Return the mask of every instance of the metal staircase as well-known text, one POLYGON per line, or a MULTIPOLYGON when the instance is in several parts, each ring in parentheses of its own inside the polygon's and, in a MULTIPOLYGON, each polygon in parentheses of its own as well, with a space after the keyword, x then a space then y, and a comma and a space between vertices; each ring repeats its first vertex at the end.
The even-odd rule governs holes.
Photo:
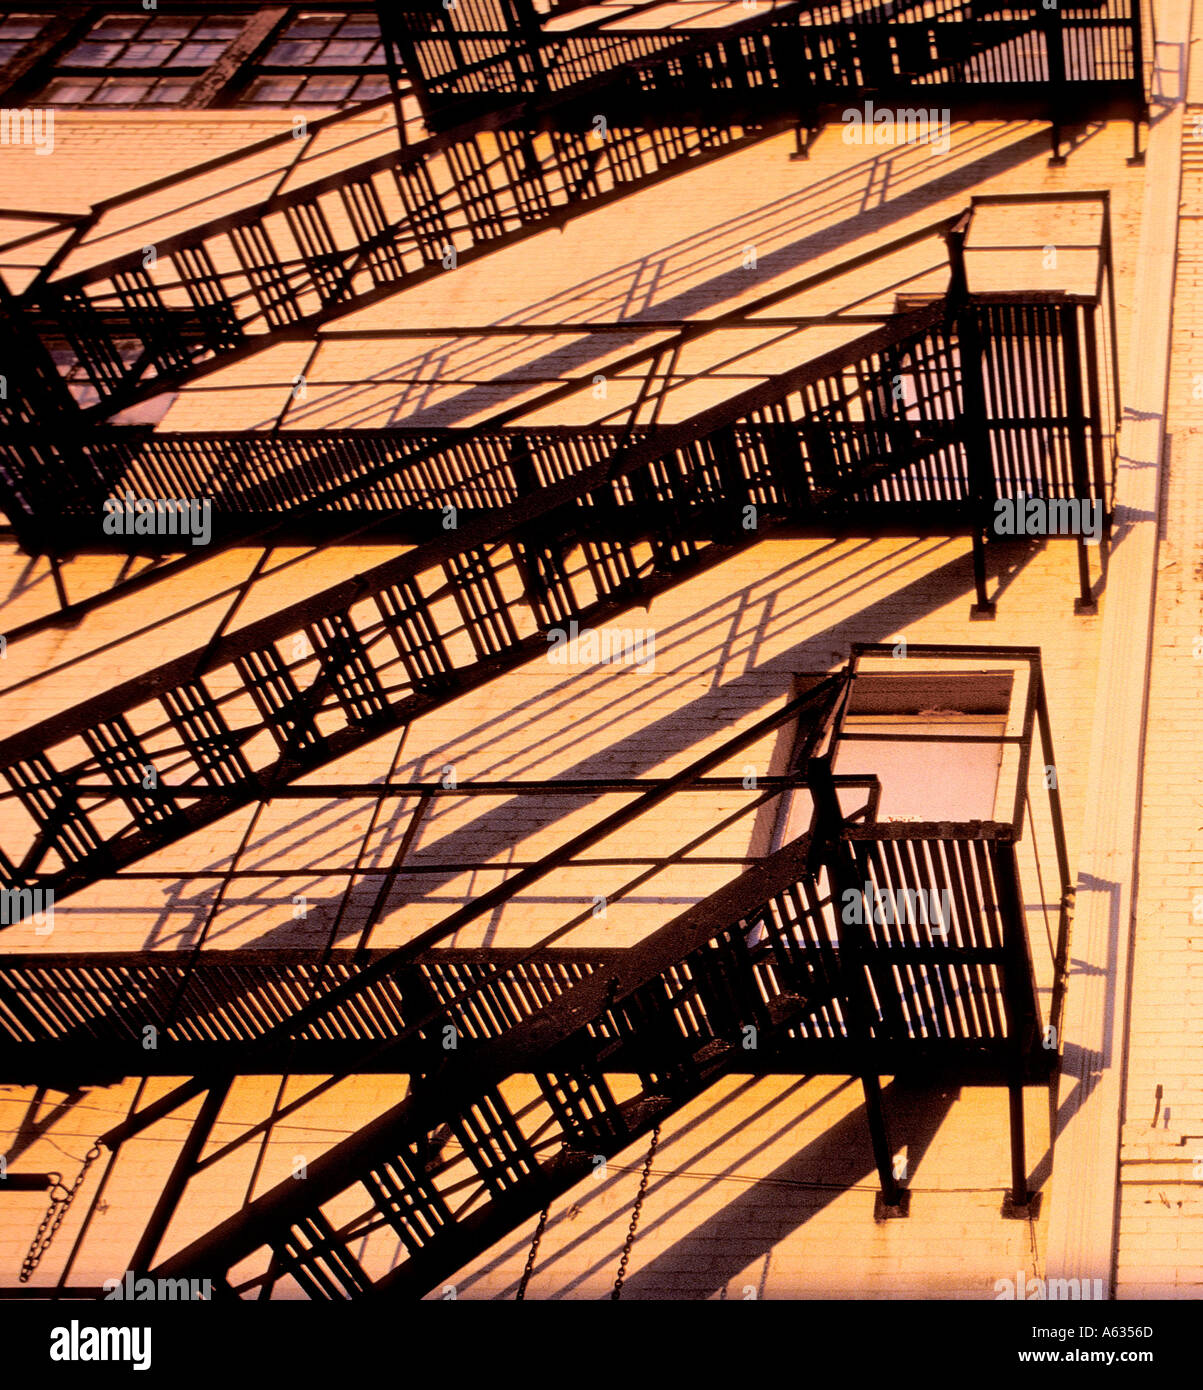
POLYGON ((556 32, 514 0, 496 0, 490 4, 450 10, 381 8, 382 31, 415 85, 428 123, 435 129, 525 99, 532 116, 553 102, 591 92, 598 110, 641 102, 644 115, 670 95, 680 109, 701 110, 704 102, 754 100, 761 104, 790 92, 789 110, 799 118, 816 118, 822 106, 847 101, 849 93, 896 101, 938 87, 942 100, 960 104, 1000 100, 1012 109, 1042 96, 1054 121, 1069 89, 1082 118, 1099 100, 1138 120, 1144 100, 1139 16, 1127 0, 1063 8, 988 0, 914 0, 785 4, 716 31, 607 29, 605 19, 556 32), (631 71, 624 84, 612 85, 624 69, 631 71))
MULTIPOLYGON (((408 1098, 309 1165, 305 1183, 284 1182, 158 1266, 158 1277, 209 1277, 225 1295, 268 1297, 282 1284, 319 1300, 420 1294, 459 1269, 730 1071, 843 1072, 861 1077, 884 1205, 902 1209, 880 1102, 879 1075, 915 1074, 1007 1085, 1015 1098, 1025 1083, 1046 1077, 1054 1055, 1044 1050, 1014 847, 1017 825, 881 825, 873 820, 872 802, 847 816, 841 808, 828 751, 804 765, 814 811, 808 831, 527 1016, 451 1052, 436 1048, 441 1031, 463 1019, 459 1001, 427 1018, 430 1064, 414 1076, 408 1098), (836 907, 871 879, 878 886, 953 883, 956 913, 945 934, 911 922, 892 930, 836 907)), ((1011 1105, 1013 1203, 1028 1202, 1021 1106, 1011 1105)), ((829 733, 847 702, 848 674, 809 693, 829 733)), ((299 1028, 330 1014, 330 1002, 318 999, 299 1028)), ((1061 940, 1064 944, 1070 884, 1063 864, 1061 940)), ((356 985, 350 980, 336 992, 339 1009, 356 985)), ((1038 676, 1032 700, 1043 708, 1038 676)))
MULTIPOLYGON (((94 396, 80 414, 98 420, 246 354, 319 325, 450 267, 787 126, 814 127, 824 109, 857 95, 936 96, 959 116, 1011 114, 1052 118, 1056 147, 1061 119, 1122 113, 1139 122, 1146 113, 1139 19, 1128 0, 1107 0, 1104 5, 1067 10, 1026 7, 1002 20, 994 6, 958 5, 936 14, 877 6, 860 13, 802 6, 751 17, 725 29, 684 38, 653 35, 635 63, 625 46, 641 40, 603 35, 533 39, 541 59, 529 68, 548 90, 545 101, 489 85, 488 63, 474 78, 489 110, 412 145, 158 242, 149 267, 144 247, 73 274, 58 271, 95 225, 98 214, 83 220, 11 308, 25 317, 28 331, 63 356, 69 370, 94 396), (572 45, 600 44, 604 58, 571 56, 572 45)), ((20 419, 22 390, 40 415, 45 404, 31 380, 18 386, 4 419, 20 419)), ((440 107, 435 85, 427 81, 428 121, 440 107)), ((509 71, 517 60, 512 42, 502 60, 509 71)), ((386 31, 394 10, 381 11, 386 31)))
POLYGON ((1040 459, 1039 491, 1053 496, 1106 497, 1097 386, 1101 378, 1078 321, 1098 309, 1092 299, 993 296, 927 304, 854 341, 689 419, 629 443, 576 430, 519 436, 534 482, 496 511, 137 677, 0 742, 0 773, 28 815, 28 834, 0 852, 0 874, 8 888, 74 892, 252 801, 270 798, 291 781, 545 650, 552 630, 597 622, 650 598, 784 524, 840 525, 854 514, 867 522, 957 516, 975 537, 979 601, 987 602, 981 544, 992 499, 1032 486, 1021 470, 1040 459), (993 395, 964 360, 981 352, 992 363, 993 395), (1004 387, 1051 372, 1027 398, 1004 387), (915 385, 913 404, 900 400, 894 385, 904 377, 915 385))

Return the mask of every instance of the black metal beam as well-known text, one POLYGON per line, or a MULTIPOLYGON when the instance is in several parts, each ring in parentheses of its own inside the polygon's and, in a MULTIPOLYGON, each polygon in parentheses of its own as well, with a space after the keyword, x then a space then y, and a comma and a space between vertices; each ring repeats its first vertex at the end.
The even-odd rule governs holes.
POLYGON ((243 30, 218 59, 190 89, 180 105, 185 108, 198 109, 219 104, 246 81, 247 71, 263 53, 283 27, 290 14, 288 5, 262 7, 257 13, 248 14, 243 30))
MULTIPOLYGON (((865 967, 871 948, 862 917, 842 912, 841 919, 840 997, 847 1014, 855 1070, 862 1083, 869 1132, 884 1205, 892 1209, 902 1206, 902 1194, 893 1171, 893 1151, 889 1142, 881 1098, 880 1078, 871 1054, 870 1039, 874 1032, 876 1007, 869 994, 865 967)), ((816 807, 811 851, 813 864, 825 864, 831 877, 835 901, 843 905, 860 898, 862 881, 842 836, 844 818, 840 810, 828 756, 809 760, 807 782, 816 807)))

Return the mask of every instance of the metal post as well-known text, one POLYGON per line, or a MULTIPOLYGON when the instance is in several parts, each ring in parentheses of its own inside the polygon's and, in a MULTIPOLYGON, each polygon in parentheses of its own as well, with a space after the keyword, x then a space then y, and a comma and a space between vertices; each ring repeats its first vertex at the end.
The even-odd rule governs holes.
POLYGON ((1011 1185, 1010 1200, 1013 1208, 1027 1207, 1031 1199, 1027 1189, 1027 1174, 1022 1082, 1013 1082, 1008 1086, 1011 1157, 1011 1185))
POLYGON ((1029 1055, 1036 1048, 1039 1025, 1035 996, 1035 982, 1028 944, 1022 896, 1013 839, 991 841, 990 848, 993 862, 1004 951, 1003 981, 1005 1014, 1010 1055, 1009 1102, 1011 1166, 1011 1186, 1002 1214, 1010 1219, 1026 1219, 1035 1214, 1037 1197, 1028 1191, 1024 1131, 1023 1088, 1029 1055))
POLYGON ((789 157, 791 161, 806 161, 809 157, 809 145, 814 136, 816 129, 816 118, 812 113, 799 118, 794 125, 795 148, 789 157))
POLYGON ((1066 81, 1061 13, 1058 6, 1044 10, 1042 16, 1046 47, 1047 75, 1050 97, 1050 116, 1052 127, 1053 154, 1049 162, 1054 165, 1065 164, 1065 156, 1061 151, 1061 126, 1060 119, 1061 103, 1066 95, 1066 81))
POLYGON ((969 293, 965 260, 965 244, 972 216, 968 211, 946 232, 950 277, 947 297, 949 321, 955 331, 959 350, 961 374, 961 423, 971 491, 970 508, 972 532, 974 581, 977 601, 972 611, 974 617, 992 617, 996 610, 987 593, 985 547, 988 528, 986 521, 994 490, 992 474, 987 484, 987 472, 990 460, 989 434, 986 428, 987 410, 982 381, 983 350, 976 320, 976 312, 969 293))
POLYGON ((1062 1006, 1068 978, 1069 920, 1077 888, 1071 879, 1068 854, 1047 702, 1042 677, 1037 669, 1034 674, 1039 683, 1036 709, 1045 766, 1054 768, 1053 783, 1047 787, 1060 884, 1058 930, 1054 956, 1054 980, 1049 1009, 1049 1024, 1056 1029, 1060 1028, 1062 1006))
MULTIPOLYGON (((1144 53, 1141 0, 1129 0, 1131 8, 1133 83, 1136 93, 1132 122, 1133 128, 1133 154, 1127 163, 1141 167, 1144 163, 1144 154, 1140 147, 1140 128, 1142 117, 1147 118, 1147 104, 1149 95, 1144 88, 1144 53)), ((1154 45, 1154 63, 1156 63, 1156 54, 1154 45)))
POLYGON ((1062 142, 1060 121, 1054 116, 1052 120, 1050 133, 1052 152, 1049 163, 1054 166, 1060 166, 1066 164, 1066 158, 1061 149, 1062 142))
MULTIPOLYGON (((881 1190, 877 1219, 908 1215, 908 1197, 894 1176, 892 1156, 881 1098, 880 1078, 873 1065, 868 1046, 872 1006, 866 989, 864 955, 866 935, 863 923, 841 922, 840 974, 851 1042, 863 1090, 870 1138, 881 1190)), ((807 781, 815 806, 813 838, 815 864, 825 863, 837 902, 845 902, 847 893, 858 893, 857 877, 848 846, 841 836, 843 823, 828 756, 809 760, 807 781)))
MULTIPOLYGON (((1069 417, 1069 442, 1073 489, 1082 507, 1092 502, 1085 435, 1087 421, 1081 379, 1083 358, 1078 328, 1077 305, 1064 305, 1057 308, 1058 330, 1064 347, 1066 411, 1069 417)), ((1091 590, 1089 565, 1084 536, 1080 532, 1077 541, 1080 595, 1075 604, 1075 613, 1093 613, 1098 609, 1091 590)), ((1105 499, 1101 497, 1097 500, 1105 508, 1105 499)))

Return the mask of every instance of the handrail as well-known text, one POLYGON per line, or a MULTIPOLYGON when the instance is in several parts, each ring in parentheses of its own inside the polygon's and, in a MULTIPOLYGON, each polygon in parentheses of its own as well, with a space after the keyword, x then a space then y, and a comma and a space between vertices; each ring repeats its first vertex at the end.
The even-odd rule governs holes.
POLYGON ((721 29, 683 37, 670 30, 527 32, 458 26, 451 14, 441 16, 442 30, 408 34, 391 11, 381 10, 382 34, 397 50, 432 124, 491 109, 525 95, 532 115, 557 100, 603 90, 619 63, 632 68, 644 93, 669 80, 683 99, 693 102, 721 70, 724 84, 740 90, 790 83, 804 90, 812 106, 855 88, 875 94, 931 86, 934 74, 947 73, 946 83, 985 87, 1044 82, 1073 91, 1097 81, 1141 84, 1138 0, 1119 0, 1042 10, 1036 5, 954 0, 932 15, 927 5, 806 4, 780 7, 721 29), (1016 48, 1013 39, 1026 33, 1047 33, 1068 61, 1054 62, 1054 54, 1016 48), (1088 59, 1062 38, 1069 31, 1092 31, 1088 59), (466 42, 476 46, 474 65, 453 58, 466 42), (884 50, 879 35, 889 25, 897 45, 884 50), (1109 36, 1131 32, 1130 49, 1109 36), (990 50, 1008 44, 1011 51, 991 57, 990 50))
MULTIPOLYGON (((824 27, 789 23, 769 14, 735 25, 735 35, 690 38, 689 59, 668 56, 597 79, 606 95, 606 136, 594 141, 593 91, 573 87, 548 110, 520 103, 302 187, 161 242, 154 275, 134 252, 79 273, 39 282, 19 302, 39 316, 40 327, 71 344, 99 402, 83 413, 95 419, 288 334, 302 331, 444 270, 446 254, 475 255, 591 206, 793 120, 812 121, 819 106, 852 90, 879 90, 861 69, 873 45, 842 47, 853 69, 822 75, 834 60, 822 56, 824 27), (436 195, 432 169, 447 162, 451 189, 436 195), (183 290, 191 306, 182 318, 164 296, 183 290), (122 332, 138 346, 131 364, 122 356, 122 332), (275 238, 299 247, 296 255, 277 253, 275 238), (346 204, 340 211, 322 204, 335 193, 346 204)), ((983 77, 964 57, 944 62, 955 81, 919 84, 928 94, 998 93, 999 99, 1048 85, 1040 63, 1019 78, 983 77)), ((1099 91, 1107 100, 1136 81, 1134 120, 1144 111, 1143 79, 1127 70, 1132 53, 1121 48, 1107 58, 1106 77, 1083 76, 1070 61, 1065 92, 1099 91)), ((1058 10, 1038 20, 1065 29, 1133 21, 1058 10)), ((971 33, 980 36, 1002 21, 975 19, 971 33)))
MULTIPOLYGON (((1015 869, 1005 843, 987 851, 998 893, 959 906, 958 930, 972 931, 973 952, 931 946, 915 953, 913 971, 948 972, 982 1007, 945 1040, 895 1025, 904 994, 915 1005, 923 994, 891 971, 892 957, 874 962, 873 942, 834 951, 816 907, 815 869, 830 853, 820 831, 793 841, 626 953, 624 961, 575 985, 566 997, 468 1054, 443 1054, 411 1096, 320 1157, 309 1169, 307 1184, 280 1184, 168 1259, 155 1272, 163 1278, 200 1271, 229 1293, 228 1273, 265 1245, 272 1256, 266 1273, 253 1274, 245 1287, 266 1287, 289 1274, 312 1296, 330 1298, 421 1292, 580 1178, 578 1155, 615 1153, 732 1066, 751 1025, 759 1047, 796 1051, 809 1070, 878 1074, 906 1066, 909 1053, 931 1060, 949 1046, 953 1075, 992 1055, 1012 1086, 1021 1086, 1039 1052, 1032 1051, 1038 1013, 1031 973, 1023 969, 1024 928, 1007 875, 1015 869), (443 1198, 438 1176, 453 1164, 435 1162, 422 1140, 446 1123, 462 1141, 455 1178, 469 1190, 458 1213, 443 1198), (363 1224, 392 1226, 401 1254, 367 1268, 347 1248, 363 1224), (516 1072, 535 1076, 554 1119, 534 1121, 507 1105, 502 1086, 516 1072), (607 1064, 620 1071, 640 1070, 642 1094, 622 1108, 614 1103, 606 1078, 607 1064), (320 1213, 325 1203, 355 1187, 357 1217, 342 1231, 331 1228, 320 1213), (660 1055, 652 1068, 633 1068, 620 1050, 640 1043, 660 1055), (755 952, 746 943, 747 928, 759 921, 772 922, 766 945, 755 952), (994 966, 999 978, 956 976, 969 960, 994 966), (540 1154, 532 1149, 527 1130, 540 1123, 540 1154), (863 971, 873 967, 880 1015, 863 971), (544 1158, 556 1138, 564 1145, 558 1158, 544 1158)), ((895 1193, 883 1127, 874 1132, 874 1148, 884 1193, 895 1193)), ((882 1126, 874 1092, 867 1085, 871 1125, 882 1126)))
MULTIPOLYGON (((72 710, 60 713, 0 742, 0 766, 18 760, 82 732, 98 716, 125 701, 145 699, 149 693, 227 663, 310 623, 316 614, 340 609, 353 596, 357 599, 414 578, 437 563, 521 532, 539 519, 555 517, 555 533, 567 538, 596 507, 575 510, 587 496, 631 481, 660 460, 721 429, 761 413, 852 364, 874 358, 944 324, 945 304, 936 302, 897 317, 883 327, 719 403, 687 421, 671 425, 571 474, 542 478, 538 490, 417 549, 291 605, 236 632, 118 686, 72 710)), ((854 472, 842 484, 852 492, 864 489, 864 477, 854 472)), ((615 502, 634 519, 647 507, 625 508, 615 492, 615 502)), ((947 421, 948 431, 934 442, 950 441, 956 421, 947 421)), ((916 421, 915 425, 934 428, 943 422, 932 419, 916 421)), ((854 422, 832 421, 832 429, 852 429, 854 422)), ((814 491, 806 487, 804 495, 812 499, 814 491)))

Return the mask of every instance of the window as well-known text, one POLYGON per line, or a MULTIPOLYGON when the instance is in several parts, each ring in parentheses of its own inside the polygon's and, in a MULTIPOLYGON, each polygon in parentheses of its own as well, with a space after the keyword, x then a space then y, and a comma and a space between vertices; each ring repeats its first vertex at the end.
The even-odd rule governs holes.
POLYGON ((48 21, 48 15, 16 14, 0 19, 0 66, 6 64, 20 52, 28 42, 37 36, 48 21))
POLYGON ((258 66, 259 74, 238 98, 239 104, 254 105, 305 104, 335 106, 371 100, 387 95, 389 90, 383 45, 375 15, 368 11, 347 13, 301 11, 289 21, 258 66))
MULTIPOLYGON (((99 16, 84 34, 49 58, 38 89, 27 97, 30 102, 58 106, 159 107, 180 102, 243 32, 254 8, 248 5, 246 12, 228 15, 111 13, 99 16)), ((219 99, 219 104, 239 106, 317 105, 338 107, 388 96, 389 87, 384 50, 376 17, 370 8, 335 11, 292 8, 268 46, 236 78, 236 88, 219 99)), ((49 15, 13 15, 0 22, 0 63, 8 60, 41 31, 49 15)))
MULTIPOLYGON (((831 767, 836 778, 878 779, 881 793, 873 819, 878 823, 915 821, 930 822, 1010 821, 1014 810, 1011 772, 1017 756, 1016 743, 1002 741, 1019 735, 1023 711, 1016 700, 1013 671, 858 673, 837 736, 831 767)), ((782 795, 769 849, 774 851, 809 831, 815 808, 808 788, 802 787, 782 795)), ((836 787, 842 813, 847 817, 866 805, 870 793, 863 785, 836 787)), ((817 729, 797 726, 787 767, 799 767, 817 729)), ((795 694, 820 681, 822 676, 798 676, 795 694)), ((832 945, 839 943, 836 918, 830 912, 826 919, 832 945)), ((765 936, 760 923, 747 935, 748 946, 756 946, 765 936)), ((825 868, 817 880, 821 897, 829 896, 831 889, 825 868)))
MULTIPOLYGON (((971 673, 864 674, 857 676, 831 766, 836 777, 878 778, 881 789, 876 818, 882 822, 1010 820, 1013 808, 1007 799, 1011 792, 1000 782, 1006 751, 1014 747, 1001 741, 1019 731, 1013 727, 1013 675, 1009 670, 971 673)), ((772 843, 775 849, 806 832, 812 820, 812 802, 805 788, 784 796, 772 843)), ((865 803, 867 793, 859 787, 839 791, 841 806, 846 815, 865 803)), ((798 692, 821 678, 811 676, 798 678, 798 692)), ((794 758, 806 740, 800 729, 794 758)))
POLYGON ((966 822, 1010 817, 1010 808, 999 807, 999 778, 1011 704, 1011 677, 1008 672, 967 675, 864 676, 856 682, 832 768, 837 775, 876 775, 882 785, 878 819, 966 822))
POLYGON ((126 108, 180 102, 198 78, 221 57, 243 28, 243 18, 213 19, 199 13, 191 15, 161 15, 109 14, 98 19, 80 41, 58 55, 46 87, 31 100, 57 106, 99 105, 126 108))
POLYGON ((99 19, 82 41, 64 55, 61 63, 66 67, 137 68, 176 66, 206 68, 218 59, 244 26, 242 20, 213 20, 202 15, 149 17, 110 15, 99 19))

